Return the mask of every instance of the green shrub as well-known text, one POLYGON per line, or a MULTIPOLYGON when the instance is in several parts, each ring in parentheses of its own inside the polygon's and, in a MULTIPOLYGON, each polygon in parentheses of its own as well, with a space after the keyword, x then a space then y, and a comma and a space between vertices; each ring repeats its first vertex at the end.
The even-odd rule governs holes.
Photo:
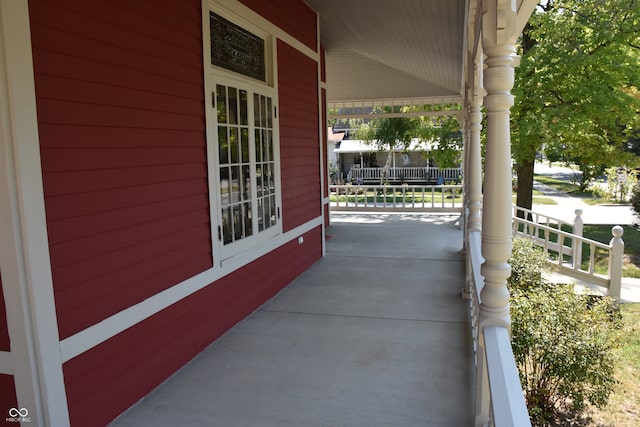
POLYGON ((511 261, 515 267, 516 277, 510 282, 511 298, 512 345, 532 423, 540 426, 553 424, 561 413, 580 413, 588 403, 598 407, 605 405, 616 383, 614 376, 616 349, 621 321, 619 311, 614 301, 607 297, 597 297, 576 294, 572 286, 548 284, 542 279, 540 260, 544 254, 543 250, 521 242, 514 242, 514 250, 511 261))
POLYGON ((635 214, 640 216, 640 183, 636 183, 633 188, 631 193, 630 202, 635 213, 635 214))
POLYGON ((548 258, 547 254, 539 246, 535 244, 529 239, 519 237, 515 237, 513 241, 512 256, 509 261, 512 271, 509 280, 510 287, 515 289, 526 290, 535 287, 539 287, 543 280, 543 274, 552 272, 555 268, 547 262, 548 258))

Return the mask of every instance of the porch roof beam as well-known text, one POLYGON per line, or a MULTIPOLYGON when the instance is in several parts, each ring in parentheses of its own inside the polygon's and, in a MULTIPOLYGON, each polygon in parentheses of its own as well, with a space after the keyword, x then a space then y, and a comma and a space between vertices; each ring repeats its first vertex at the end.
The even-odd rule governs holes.
POLYGON ((463 107, 463 101, 462 96, 456 96, 421 98, 374 99, 370 100, 334 101, 329 100, 328 105, 328 119, 351 118, 384 118, 407 117, 450 116, 459 116, 463 107), (447 106, 450 109, 435 111, 425 107, 437 105, 447 106), (393 111, 407 107, 413 107, 412 111, 402 112, 404 111, 393 111), (376 112, 382 109, 391 109, 393 112, 376 112), (420 109, 415 110, 416 106, 420 109), (368 110, 372 112, 365 112, 368 110))
POLYGON ((459 117, 462 112, 461 108, 460 110, 430 111, 418 111, 390 113, 346 113, 328 114, 328 119, 357 118, 386 118, 409 117, 421 117, 444 116, 450 116, 459 117))
POLYGON ((461 104, 463 101, 463 97, 459 95, 454 95, 452 96, 420 97, 412 98, 369 99, 353 100, 328 100, 328 107, 337 109, 346 108, 374 108, 416 106, 433 105, 440 105, 461 104))

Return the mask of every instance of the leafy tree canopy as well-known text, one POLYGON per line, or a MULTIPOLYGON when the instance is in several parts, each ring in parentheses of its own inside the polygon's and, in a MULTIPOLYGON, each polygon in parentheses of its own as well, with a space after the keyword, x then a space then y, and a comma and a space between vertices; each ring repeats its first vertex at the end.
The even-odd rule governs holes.
POLYGON ((530 207, 534 157, 539 150, 562 161, 576 163, 581 167, 583 188, 607 166, 630 165, 635 162, 635 156, 631 155, 628 142, 639 127, 640 100, 636 95, 640 80, 640 0, 548 0, 540 3, 524 30, 521 45, 522 63, 516 71, 516 82, 513 92, 516 98, 512 113, 512 152, 517 165, 519 181, 518 205, 530 207))
MULTIPOLYGON (((352 122, 352 127, 356 129, 355 137, 376 146, 378 150, 404 151, 408 149, 412 141, 416 140, 429 143, 431 151, 424 154, 433 158, 439 167, 456 167, 460 164, 463 141, 458 120, 454 117, 446 115, 440 116, 415 116, 383 118, 377 118, 374 117, 363 122, 357 120, 352 122)), ((405 113, 413 111, 410 107, 405 107, 405 113)))

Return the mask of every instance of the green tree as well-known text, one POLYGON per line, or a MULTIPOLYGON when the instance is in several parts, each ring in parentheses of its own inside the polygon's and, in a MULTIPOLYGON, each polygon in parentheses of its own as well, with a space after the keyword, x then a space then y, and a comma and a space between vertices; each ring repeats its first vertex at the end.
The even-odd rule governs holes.
POLYGON ((640 0, 549 0, 541 2, 524 29, 521 44, 521 65, 516 70, 516 81, 513 92, 516 98, 512 111, 512 152, 515 160, 518 179, 517 205, 530 208, 532 202, 533 170, 536 153, 543 151, 561 160, 578 164, 582 173, 580 184, 582 189, 607 166, 632 165, 634 156, 629 153, 627 141, 638 124, 639 101, 633 95, 634 89, 640 86, 640 0))
MULTIPOLYGON (((414 139, 431 144, 431 150, 425 154, 433 159, 440 168, 455 167, 460 164, 463 145, 459 122, 455 117, 447 115, 429 116, 420 116, 408 115, 404 117, 395 117, 375 118, 375 114, 372 114, 372 118, 365 121, 359 120, 353 120, 350 125, 356 130, 355 137, 376 146, 379 151, 390 150, 383 168, 383 179, 387 175, 394 152, 407 150, 414 139)), ((419 109, 426 112, 458 109, 458 105, 448 106, 423 106, 419 109)), ((402 113, 415 113, 415 109, 403 106, 402 113)), ((393 113, 386 109, 383 113, 393 113)), ((392 111, 399 114, 401 111, 392 111)))
POLYGON ((381 176, 381 185, 386 179, 393 155, 396 150, 407 150, 412 140, 417 134, 417 130, 419 126, 419 118, 413 117, 394 117, 390 118, 373 119, 359 126, 356 131, 356 136, 361 139, 369 143, 375 144, 378 150, 390 150, 385 162, 381 176))
POLYGON ((463 147, 462 133, 460 130, 460 125, 457 119, 451 116, 437 116, 435 117, 425 117, 421 118, 418 134, 421 139, 425 141, 433 141, 433 146, 430 154, 439 168, 452 168, 460 165, 463 147))

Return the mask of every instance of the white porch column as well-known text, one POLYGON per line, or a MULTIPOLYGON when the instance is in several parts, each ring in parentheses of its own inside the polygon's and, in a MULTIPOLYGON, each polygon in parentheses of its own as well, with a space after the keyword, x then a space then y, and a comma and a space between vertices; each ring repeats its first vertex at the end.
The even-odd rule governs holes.
POLYGON ((516 64, 515 47, 516 37, 517 9, 515 0, 488 0, 483 2, 483 50, 486 56, 483 80, 487 94, 484 101, 487 113, 487 145, 486 149, 482 225, 482 254, 485 260, 481 270, 485 280, 485 285, 481 293, 480 318, 480 326, 497 325, 509 327, 509 294, 506 281, 512 271, 508 263, 512 247, 511 226, 512 184, 510 140, 510 108, 513 104, 513 97, 510 92, 514 83, 514 68, 516 64))
MULTIPOLYGON (((480 138, 482 116, 481 109, 481 97, 477 92, 470 99, 468 108, 469 124, 469 136, 467 148, 468 154, 467 178, 468 204, 469 213, 468 216, 468 232, 481 231, 482 214, 481 216, 482 202, 482 175, 481 152, 481 136, 480 138)), ((482 65, 477 64, 476 70, 482 65)))

